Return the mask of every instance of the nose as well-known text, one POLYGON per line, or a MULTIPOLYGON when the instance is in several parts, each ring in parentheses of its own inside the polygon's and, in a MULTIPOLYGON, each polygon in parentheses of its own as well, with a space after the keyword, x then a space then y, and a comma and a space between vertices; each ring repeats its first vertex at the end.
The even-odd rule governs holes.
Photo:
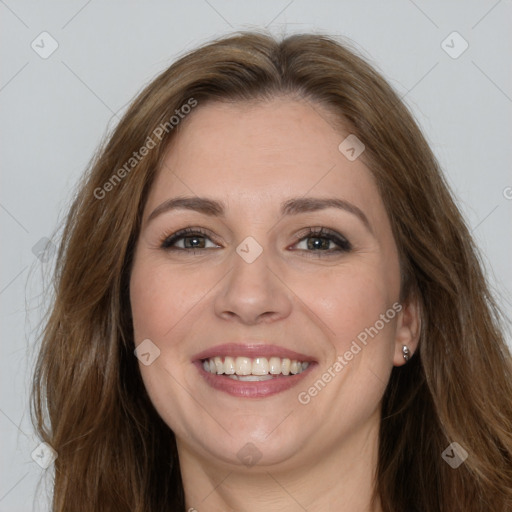
POLYGON ((290 315, 292 307, 292 292, 287 286, 277 269, 277 265, 272 264, 269 251, 264 250, 256 260, 250 262, 246 261, 235 252, 233 256, 232 269, 226 277, 215 300, 215 313, 226 320, 235 321, 248 325, 255 325, 261 323, 273 322, 285 318, 290 315))

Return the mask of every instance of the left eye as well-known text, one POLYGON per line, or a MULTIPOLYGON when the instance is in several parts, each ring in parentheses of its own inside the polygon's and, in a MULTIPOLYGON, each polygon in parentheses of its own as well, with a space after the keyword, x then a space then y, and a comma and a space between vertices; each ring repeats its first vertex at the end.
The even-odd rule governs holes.
POLYGON ((300 250, 306 250, 307 252, 326 253, 331 254, 329 253, 349 252, 352 248, 350 242, 344 237, 338 233, 325 228, 308 228, 308 232, 296 235, 299 240, 298 244, 305 243, 307 248, 300 248, 300 250), (331 243, 337 246, 337 248, 330 249, 330 245, 331 243))

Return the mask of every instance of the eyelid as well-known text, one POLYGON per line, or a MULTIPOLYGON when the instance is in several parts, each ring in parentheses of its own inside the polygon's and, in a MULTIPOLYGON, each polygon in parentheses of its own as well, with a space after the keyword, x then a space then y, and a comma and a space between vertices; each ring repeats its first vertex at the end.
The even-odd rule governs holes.
POLYGON ((343 235, 335 230, 328 228, 324 226, 309 226, 296 233, 293 236, 294 238, 300 240, 309 235, 319 235, 317 236, 330 235, 335 236, 347 240, 343 235))

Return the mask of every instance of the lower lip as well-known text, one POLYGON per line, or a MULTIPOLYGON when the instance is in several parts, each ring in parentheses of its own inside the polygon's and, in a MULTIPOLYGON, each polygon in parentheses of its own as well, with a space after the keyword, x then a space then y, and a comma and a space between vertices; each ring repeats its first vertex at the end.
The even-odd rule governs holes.
POLYGON ((196 361, 195 364, 202 376, 211 387, 217 390, 222 391, 233 396, 245 398, 262 398, 274 395, 287 390, 295 386, 308 374, 315 363, 311 362, 308 367, 299 374, 285 376, 281 375, 268 380, 247 382, 234 380, 225 375, 216 375, 205 371, 203 367, 202 361, 196 361))

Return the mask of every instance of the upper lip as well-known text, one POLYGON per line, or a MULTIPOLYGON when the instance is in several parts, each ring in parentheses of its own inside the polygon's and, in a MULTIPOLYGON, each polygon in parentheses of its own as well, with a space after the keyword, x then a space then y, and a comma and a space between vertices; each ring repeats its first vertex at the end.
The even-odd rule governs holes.
POLYGON ((212 358, 216 356, 247 357, 253 358, 260 357, 275 357, 286 358, 303 362, 311 362, 315 361, 312 357, 280 346, 258 342, 241 342, 239 343, 229 343, 214 346, 193 356, 193 360, 200 360, 212 358))

